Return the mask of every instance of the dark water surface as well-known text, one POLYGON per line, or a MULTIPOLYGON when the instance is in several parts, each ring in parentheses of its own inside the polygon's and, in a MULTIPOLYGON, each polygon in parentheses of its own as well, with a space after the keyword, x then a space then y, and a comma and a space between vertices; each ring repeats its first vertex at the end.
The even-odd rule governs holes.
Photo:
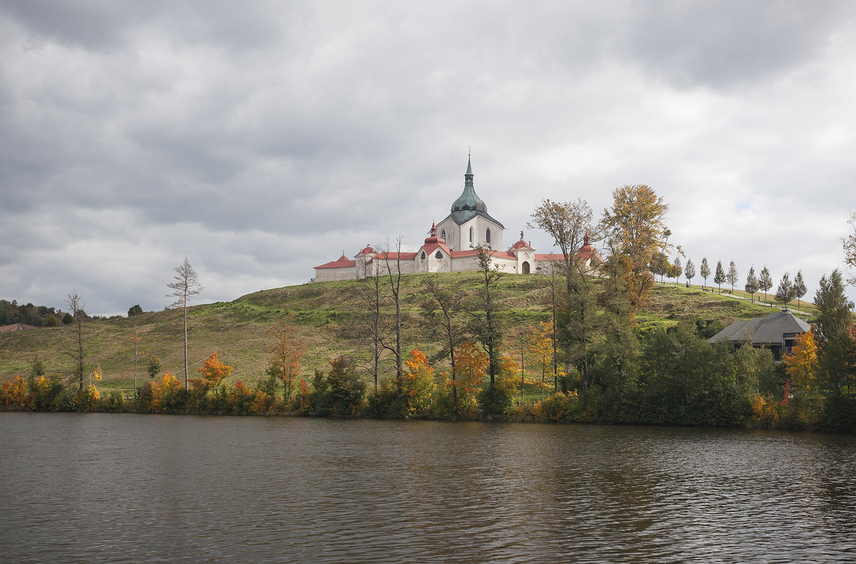
POLYGON ((856 562, 856 438, 849 436, 735 430, 419 422, 341 421, 324 419, 0 413, 0 562, 636 562, 856 562))

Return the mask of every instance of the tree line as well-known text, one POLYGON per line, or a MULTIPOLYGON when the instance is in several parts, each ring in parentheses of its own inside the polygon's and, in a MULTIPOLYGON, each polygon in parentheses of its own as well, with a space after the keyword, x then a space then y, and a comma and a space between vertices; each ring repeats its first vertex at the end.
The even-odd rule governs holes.
MULTIPOLYGON (((505 274, 493 264, 491 250, 479 249, 478 269, 464 292, 441 275, 423 276, 420 297, 420 327, 441 346, 433 357, 406 344, 403 331, 401 270, 392 258, 359 284, 364 309, 352 329, 363 336, 364 350, 334 358, 308 378, 300 375, 306 346, 291 318, 269 327, 268 369, 253 385, 242 380, 226 385, 231 369, 213 353, 191 379, 186 360, 183 384, 172 374, 148 380, 131 401, 115 394, 102 399, 94 386, 84 386, 82 338, 75 345, 77 391, 46 375, 34 360, 32 375, 3 384, 0 403, 8 408, 78 410, 92 409, 192 413, 280 413, 343 417, 484 419, 844 429, 856 427, 856 341, 842 273, 837 270, 822 278, 814 302, 818 310, 816 325, 779 364, 769 349, 707 342, 721 327, 699 320, 648 331, 639 330, 635 314, 648 303, 658 273, 652 264, 672 248, 664 221, 668 206, 649 186, 639 185, 615 189, 612 204, 597 221, 586 201, 555 202, 545 199, 532 214, 530 225, 551 235, 562 256, 539 282, 544 285, 546 323, 514 324, 505 310, 500 282, 505 274), (586 238, 601 243, 607 259, 595 268, 576 253, 586 238), (369 362, 361 366, 356 359, 369 357, 369 362)), ((169 287, 186 316, 189 298, 202 289, 186 258, 169 287)), ((844 241, 846 264, 856 267, 853 235, 844 241)), ((73 294, 68 297, 72 312, 83 309, 73 294)), ((709 263, 702 261, 702 275, 710 275, 709 263)))

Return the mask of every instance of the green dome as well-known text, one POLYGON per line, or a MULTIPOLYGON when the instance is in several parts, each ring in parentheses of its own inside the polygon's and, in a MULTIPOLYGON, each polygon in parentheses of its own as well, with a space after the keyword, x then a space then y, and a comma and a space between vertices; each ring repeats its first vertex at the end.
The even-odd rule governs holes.
POLYGON ((468 156, 468 165, 465 177, 465 186, 461 195, 456 199, 451 208, 451 215, 454 221, 460 225, 477 215, 487 214, 487 206, 479 197, 476 193, 473 186, 473 176, 470 158, 468 156), (482 214, 477 213, 482 211, 482 214))

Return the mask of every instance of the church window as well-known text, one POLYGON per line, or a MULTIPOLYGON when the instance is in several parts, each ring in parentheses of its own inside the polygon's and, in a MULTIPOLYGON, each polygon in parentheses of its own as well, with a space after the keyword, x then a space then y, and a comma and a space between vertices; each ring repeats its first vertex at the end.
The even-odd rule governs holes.
POLYGON ((486 239, 485 237, 486 243, 490 244, 491 242, 491 235, 489 227, 486 231, 486 239))
POLYGON ((423 259, 423 261, 426 257, 426 255, 424 251, 423 251, 421 255, 421 259, 423 259))
POLYGON ((469 241, 471 245, 473 242, 473 229, 474 228, 470 227, 469 232, 469 241))
POLYGON ((444 229, 441 234, 441 238, 446 239, 446 233, 444 229))
POLYGON ((443 257, 443 255, 439 249, 435 255, 436 260, 437 259, 442 259, 443 257))

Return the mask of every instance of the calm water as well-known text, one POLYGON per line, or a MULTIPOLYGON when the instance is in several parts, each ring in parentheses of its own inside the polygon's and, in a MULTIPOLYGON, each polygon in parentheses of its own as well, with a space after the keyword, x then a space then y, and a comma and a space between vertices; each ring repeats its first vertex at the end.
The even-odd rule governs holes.
POLYGON ((0 413, 0 562, 648 562, 856 562, 856 437, 724 430, 410 422, 347 421, 311 419, 0 413))

